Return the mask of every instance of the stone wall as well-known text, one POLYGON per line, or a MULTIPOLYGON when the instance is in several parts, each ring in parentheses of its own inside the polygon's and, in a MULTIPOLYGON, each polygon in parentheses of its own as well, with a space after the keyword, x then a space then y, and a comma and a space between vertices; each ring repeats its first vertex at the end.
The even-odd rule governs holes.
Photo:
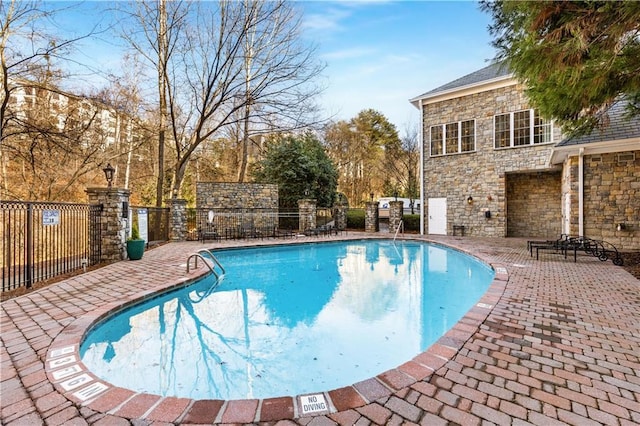
POLYGON ((603 240, 613 243, 618 249, 627 250, 640 250, 640 150, 637 151, 584 156, 584 232, 587 237, 603 240), (624 223, 623 229, 617 230, 619 223, 624 223))
MULTIPOLYGON (((423 109, 425 164, 424 162, 425 217, 428 217, 428 198, 447 198, 447 233, 452 234, 454 224, 465 226, 465 235, 486 236, 507 236, 507 223, 506 174, 514 172, 549 170, 548 161, 554 143, 559 142, 561 137, 560 131, 554 127, 552 143, 512 148, 494 149, 493 134, 493 115, 523 110, 530 108, 520 85, 515 84, 483 92, 424 105, 423 109), (433 157, 429 156, 430 126, 475 119, 476 150, 472 152, 433 157), (469 196, 475 200, 472 204, 466 203, 469 196), (486 211, 491 211, 491 218, 485 218, 486 211)), ((425 222, 425 232, 429 233, 427 220, 425 222)), ((545 206, 535 206, 542 212, 545 206)), ((536 215, 536 211, 528 212, 532 217, 536 215)))
POLYGON ((561 185, 561 171, 554 172, 543 172, 520 174, 507 174, 507 237, 542 237, 548 239, 557 239, 562 232, 561 185))
POLYGON ((278 195, 278 186, 274 184, 232 183, 202 182, 196 183, 196 204, 197 208, 209 209, 224 208, 268 209, 278 209, 279 196, 278 195))

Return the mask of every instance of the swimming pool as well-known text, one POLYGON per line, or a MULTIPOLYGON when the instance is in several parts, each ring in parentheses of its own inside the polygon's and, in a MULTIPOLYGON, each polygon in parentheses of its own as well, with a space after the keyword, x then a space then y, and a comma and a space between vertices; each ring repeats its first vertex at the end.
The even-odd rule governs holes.
POLYGON ((85 338, 80 349, 82 361, 93 373, 112 384, 141 392, 198 399, 243 399, 296 395, 338 388, 371 377, 410 359, 432 344, 462 317, 487 289, 494 275, 489 267, 462 253, 440 246, 414 241, 366 240, 226 250, 214 252, 227 273, 216 288, 212 276, 180 290, 165 294, 123 311, 98 324, 85 338))

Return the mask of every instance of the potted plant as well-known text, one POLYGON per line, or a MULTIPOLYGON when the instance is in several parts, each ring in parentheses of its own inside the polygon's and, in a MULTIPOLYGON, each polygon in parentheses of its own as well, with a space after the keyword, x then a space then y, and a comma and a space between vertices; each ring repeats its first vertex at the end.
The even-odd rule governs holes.
POLYGON ((140 236, 137 221, 134 221, 132 224, 131 236, 127 239, 126 244, 128 258, 131 260, 138 260, 142 258, 144 253, 145 245, 145 240, 141 239, 140 236))

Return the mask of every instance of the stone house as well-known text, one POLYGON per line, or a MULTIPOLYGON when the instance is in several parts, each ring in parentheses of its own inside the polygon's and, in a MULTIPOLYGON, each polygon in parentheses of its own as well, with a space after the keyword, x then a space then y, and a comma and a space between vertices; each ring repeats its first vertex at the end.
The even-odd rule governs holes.
POLYGON ((608 110, 609 126, 582 137, 564 138, 560 128, 551 121, 543 118, 531 106, 520 83, 507 68, 497 63, 486 67, 411 99, 412 104, 421 110, 422 132, 422 184, 421 203, 424 207, 422 229, 428 234, 540 238, 553 239, 564 233, 605 240, 624 250, 640 250, 640 119, 625 120, 622 104, 615 104, 608 110))

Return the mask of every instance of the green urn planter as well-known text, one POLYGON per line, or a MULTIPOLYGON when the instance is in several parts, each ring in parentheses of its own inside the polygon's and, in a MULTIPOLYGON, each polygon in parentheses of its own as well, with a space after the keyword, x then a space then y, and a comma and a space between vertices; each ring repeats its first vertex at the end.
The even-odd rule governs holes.
POLYGON ((126 243, 127 255, 130 260, 138 260, 142 258, 144 253, 145 247, 145 240, 140 239, 138 240, 127 240, 126 243))

